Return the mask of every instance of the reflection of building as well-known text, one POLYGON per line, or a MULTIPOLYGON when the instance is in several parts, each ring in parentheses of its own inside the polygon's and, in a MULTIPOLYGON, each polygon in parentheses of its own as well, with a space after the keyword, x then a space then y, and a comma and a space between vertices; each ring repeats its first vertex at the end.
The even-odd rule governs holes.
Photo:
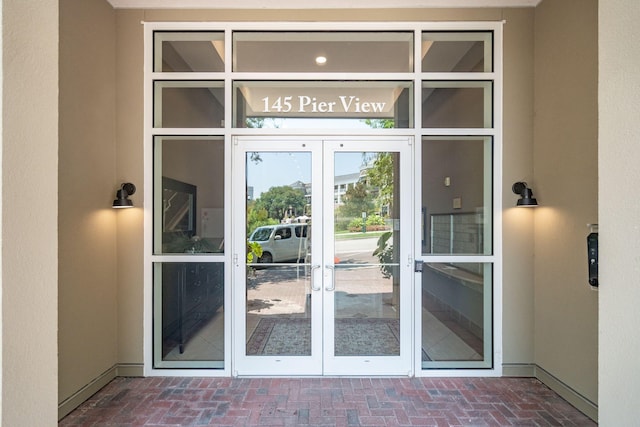
MULTIPOLYGON (((343 204, 343 198, 348 189, 352 188, 356 183, 360 182, 367 183, 367 170, 371 167, 371 163, 361 166, 361 167, 359 172, 334 176, 334 204, 338 206, 343 204)), ((307 200, 307 203, 310 203, 311 191, 311 183, 304 183, 300 181, 297 181, 289 185, 292 189, 298 189, 303 191, 307 200)), ((375 194, 377 194, 377 189, 373 189, 375 194)))
POLYGON ((334 204, 338 206, 343 204, 342 198, 345 194, 347 190, 355 185, 360 179, 361 173, 353 173, 351 174, 341 175, 334 177, 334 204))
POLYGON ((305 199, 305 203, 304 214, 309 214, 307 207, 311 205, 311 183, 304 183, 298 180, 288 186, 296 190, 301 190, 304 194, 305 199))
MULTIPOLYGON (((379 195, 379 188, 370 185, 368 177, 368 171, 372 168, 375 157, 374 158, 370 158, 360 166, 359 172, 350 174, 336 176, 334 179, 334 204, 337 206, 344 204, 343 198, 347 191, 359 182, 367 186, 367 191, 373 200, 379 195)), ((380 206, 380 214, 385 216, 388 211, 388 206, 380 206)))
MULTIPOLYGON (((366 182, 366 172, 367 168, 362 168, 360 172, 335 176, 334 179, 334 204, 338 206, 343 204, 343 198, 348 189, 352 188, 357 183, 361 181, 366 182)), ((307 203, 310 203, 311 191, 311 183, 302 183, 301 181, 297 181, 289 185, 292 189, 298 189, 303 191, 307 200, 307 203)))
POLYGON ((296 190, 301 190, 306 195, 304 196, 309 196, 311 193, 311 183, 302 183, 304 182, 298 180, 288 186, 296 190))

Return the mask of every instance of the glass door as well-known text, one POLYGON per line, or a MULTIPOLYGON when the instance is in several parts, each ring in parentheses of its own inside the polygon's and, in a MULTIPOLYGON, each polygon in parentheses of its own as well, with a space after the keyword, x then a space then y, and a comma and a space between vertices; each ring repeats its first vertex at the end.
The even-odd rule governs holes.
POLYGON ((237 140, 234 163, 236 173, 235 228, 235 290, 234 373, 239 375, 406 375, 411 373, 411 233, 404 229, 410 227, 410 145, 408 139, 327 140, 308 138, 275 139, 243 137, 237 140))
POLYGON ((411 244, 409 198, 411 194, 410 142, 406 139, 396 140, 324 141, 324 173, 325 177, 323 215, 325 238, 323 257, 325 278, 324 293, 324 373, 330 375, 406 375, 410 374, 411 326, 411 277, 409 248, 411 244))
POLYGON ((234 147, 234 272, 234 375, 322 375, 322 276, 320 271, 322 239, 322 225, 313 215, 321 204, 321 141, 288 139, 238 138, 234 147))

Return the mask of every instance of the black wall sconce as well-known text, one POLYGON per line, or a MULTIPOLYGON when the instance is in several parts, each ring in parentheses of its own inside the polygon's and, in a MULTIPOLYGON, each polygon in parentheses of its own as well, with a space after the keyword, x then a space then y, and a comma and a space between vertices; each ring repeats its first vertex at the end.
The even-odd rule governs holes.
POLYGON ((135 184, 129 183, 122 183, 120 188, 116 194, 116 198, 113 202, 112 207, 120 209, 121 208, 130 208, 134 207, 132 201, 128 197, 134 194, 136 190, 135 184))
POLYGON ((513 184, 512 189, 513 193, 522 196, 517 202, 517 207, 534 207, 538 206, 537 200, 533 197, 533 193, 531 189, 527 186, 526 182, 517 182, 513 184))

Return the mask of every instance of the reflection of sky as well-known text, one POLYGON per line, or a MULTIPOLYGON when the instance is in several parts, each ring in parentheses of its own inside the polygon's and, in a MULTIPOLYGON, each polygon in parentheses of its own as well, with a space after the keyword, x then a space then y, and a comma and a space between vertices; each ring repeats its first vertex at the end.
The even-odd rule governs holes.
MULTIPOLYGON (((261 162, 255 162, 249 161, 247 167, 247 185, 254 188, 253 196, 256 200, 261 194, 274 186, 289 185, 297 181, 309 183, 311 179, 311 153, 291 152, 270 153, 260 152, 261 162)), ((372 129, 362 119, 346 119, 288 118, 265 118, 262 128, 303 129, 372 129)), ((362 161, 362 153, 337 153, 335 161, 335 175, 339 176, 359 172, 362 161)))
MULTIPOLYGON (((266 192, 270 187, 289 185, 297 181, 309 183, 311 179, 311 153, 306 152, 260 152, 259 155, 262 161, 258 162, 247 160, 247 185, 254 188, 253 198, 257 199, 261 193, 266 192)), ((342 152, 335 155, 335 176, 359 172, 362 161, 362 152, 342 152)), ((247 154, 247 159, 251 155, 247 154)))

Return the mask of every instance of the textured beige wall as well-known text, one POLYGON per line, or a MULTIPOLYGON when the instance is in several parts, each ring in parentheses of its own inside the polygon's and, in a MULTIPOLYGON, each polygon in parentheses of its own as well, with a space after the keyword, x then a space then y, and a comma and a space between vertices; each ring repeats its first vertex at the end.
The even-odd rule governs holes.
POLYGON ((640 77, 638 70, 640 59, 637 47, 640 43, 640 3, 636 0, 607 0, 599 3, 599 88, 600 140, 599 147, 600 243, 600 296, 599 397, 599 419, 602 426, 626 426, 637 425, 640 414, 638 399, 640 395, 640 364, 637 359, 640 352, 640 312, 638 305, 640 298, 640 246, 639 207, 635 197, 636 189, 640 187, 640 120, 640 77))
POLYGON ((586 249, 586 237, 590 231, 586 224, 598 222, 597 65, 597 0, 545 0, 536 8, 535 73, 534 179, 531 184, 541 206, 535 212, 535 363, 593 402, 597 402, 598 292, 591 289, 588 283, 586 249))
MULTIPOLYGON (((117 176, 132 179, 138 186, 140 194, 135 196, 142 200, 143 156, 142 148, 143 78, 143 21, 285 21, 289 20, 312 21, 381 21, 478 20, 497 21, 505 19, 505 88, 504 155, 503 204, 507 209, 504 216, 504 235, 503 242, 506 256, 504 266, 504 332, 503 342, 504 362, 512 365, 531 364, 533 360, 533 220, 529 213, 510 210, 517 198, 510 191, 511 185, 515 180, 529 179, 532 173, 533 61, 533 9, 446 9, 398 10, 390 9, 368 11, 342 10, 338 12, 329 10, 261 11, 205 10, 117 10, 118 41, 117 50, 117 137, 118 145, 117 176)), ((119 234, 118 253, 119 275, 118 279, 119 359, 121 363, 143 363, 143 218, 140 211, 118 217, 119 234)))
POLYGON ((59 105, 60 123, 59 164, 59 269, 58 274, 59 300, 59 401, 61 402, 117 363, 116 220, 118 212, 110 208, 118 183, 115 172, 115 12, 105 0, 60 0, 60 92, 59 105))
POLYGON ((143 360, 143 323, 143 271, 144 263, 143 230, 144 171, 143 162, 143 69, 144 63, 143 34, 140 13, 117 11, 116 33, 116 79, 117 83, 116 96, 116 182, 133 182, 137 187, 136 194, 132 198, 136 207, 118 213, 117 250, 118 273, 117 278, 118 304, 118 363, 123 364, 141 364, 143 360))
POLYGON ((33 0, 27 1, 3 1, 2 141, 2 242, 2 421, 2 426, 41 426, 53 424, 57 418, 57 291, 58 261, 57 218, 58 168, 58 0, 33 0))
MULTIPOLYGON (((506 22, 504 28, 503 161, 502 165, 503 246, 503 357, 504 365, 517 371, 519 366, 533 364, 533 276, 533 214, 531 210, 514 208, 518 197, 512 193, 511 186, 515 181, 531 181, 533 174, 533 33, 533 9, 506 9, 504 18, 506 22)), ((525 369, 524 374, 531 375, 531 369, 525 369)), ((513 371, 505 369, 507 375, 513 371)))

